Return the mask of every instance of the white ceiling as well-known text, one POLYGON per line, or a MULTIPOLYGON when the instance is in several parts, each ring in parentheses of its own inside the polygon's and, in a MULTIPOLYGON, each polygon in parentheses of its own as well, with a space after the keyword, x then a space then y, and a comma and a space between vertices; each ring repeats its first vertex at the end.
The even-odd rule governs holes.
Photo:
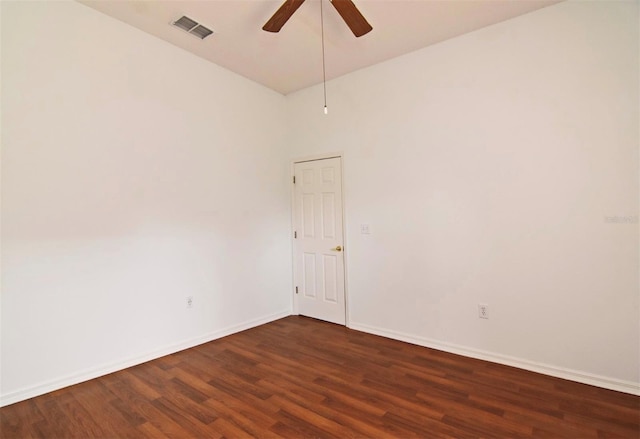
MULTIPOLYGON (((320 8, 320 0, 307 0, 278 33, 265 32, 261 28, 285 0, 174 0, 170 1, 78 0, 84 4, 281 93, 288 94, 315 84, 322 82, 322 58, 320 8), (169 24, 184 14, 213 30, 214 34, 203 41, 169 24)), ((518 16, 560 1, 556 0, 354 0, 355 4, 373 27, 373 31, 359 38, 354 36, 328 0, 323 1, 327 80, 474 30, 518 16)))

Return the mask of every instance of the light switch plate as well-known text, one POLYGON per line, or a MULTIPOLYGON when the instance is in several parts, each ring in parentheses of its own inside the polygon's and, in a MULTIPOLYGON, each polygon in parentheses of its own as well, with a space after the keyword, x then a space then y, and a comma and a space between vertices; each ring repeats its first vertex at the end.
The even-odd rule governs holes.
POLYGON ((368 224, 361 224, 360 227, 361 234, 370 234, 370 225, 368 224))

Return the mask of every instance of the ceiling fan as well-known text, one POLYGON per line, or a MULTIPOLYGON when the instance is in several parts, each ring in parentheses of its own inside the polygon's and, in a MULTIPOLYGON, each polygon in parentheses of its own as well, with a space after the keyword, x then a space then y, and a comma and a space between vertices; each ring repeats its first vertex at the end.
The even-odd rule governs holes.
MULTIPOLYGON (((364 35, 372 30, 372 26, 370 25, 351 0, 330 0, 331 3, 342 17, 356 37, 364 35)), ((262 28, 262 29, 269 32, 278 32, 301 5, 306 0, 286 0, 262 28)))

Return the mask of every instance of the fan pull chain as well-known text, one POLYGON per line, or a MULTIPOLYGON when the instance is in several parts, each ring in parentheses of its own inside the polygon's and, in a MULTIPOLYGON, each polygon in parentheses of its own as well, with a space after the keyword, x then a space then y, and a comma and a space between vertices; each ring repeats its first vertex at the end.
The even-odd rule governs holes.
POLYGON ((327 102, 326 85, 326 78, 325 55, 324 31, 323 4, 325 0, 320 0, 321 18, 321 30, 322 52, 322 56, 323 78, 324 104, 324 115, 328 114, 327 102))

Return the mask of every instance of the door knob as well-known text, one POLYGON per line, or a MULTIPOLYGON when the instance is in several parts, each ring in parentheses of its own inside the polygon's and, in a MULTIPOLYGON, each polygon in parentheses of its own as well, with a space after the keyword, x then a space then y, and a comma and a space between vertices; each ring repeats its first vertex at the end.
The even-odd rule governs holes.
POLYGON ((341 250, 342 252, 342 247, 338 245, 338 246, 332 249, 332 250, 340 252, 341 250))

